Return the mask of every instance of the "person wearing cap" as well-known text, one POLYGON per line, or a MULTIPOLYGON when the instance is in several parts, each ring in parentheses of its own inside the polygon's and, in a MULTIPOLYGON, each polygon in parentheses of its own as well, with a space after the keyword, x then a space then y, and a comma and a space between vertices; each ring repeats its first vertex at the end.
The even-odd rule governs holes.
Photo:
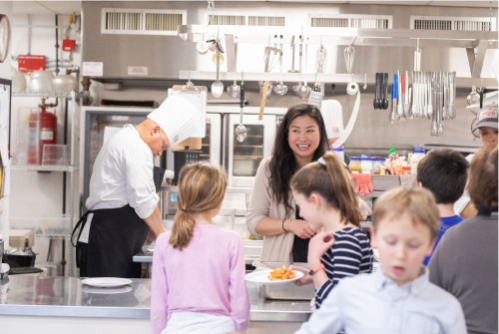
POLYGON ((164 101, 160 107, 151 112, 143 122, 136 126, 129 124, 112 136, 103 146, 96 159, 90 182, 90 195, 86 202, 88 210, 76 225, 73 234, 81 226, 77 244, 76 261, 79 268, 81 277, 108 277, 141 278, 141 263, 133 263, 133 255, 139 252, 147 237, 152 241, 165 231, 157 204, 159 199, 153 178, 154 158, 160 156, 164 150, 188 138, 197 129, 199 117, 194 105, 183 97, 171 96, 164 101))
MULTIPOLYGON (((477 114, 476 122, 474 128, 472 129, 472 133, 476 138, 480 138, 483 145, 482 149, 490 150, 498 147, 498 103, 497 98, 483 106, 481 110, 477 114)), ((464 218, 468 218, 476 215, 478 212, 470 198, 469 192, 465 189, 464 193, 460 199, 454 204, 454 212, 464 218)), ((470 154, 465 158, 469 163, 473 160, 474 154, 470 154)))

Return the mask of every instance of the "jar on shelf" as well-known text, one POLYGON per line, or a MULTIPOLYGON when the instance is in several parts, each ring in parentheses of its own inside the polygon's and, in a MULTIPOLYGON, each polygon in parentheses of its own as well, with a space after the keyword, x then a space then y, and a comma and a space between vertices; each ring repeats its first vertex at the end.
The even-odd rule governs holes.
POLYGON ((352 173, 353 174, 357 173, 357 174, 361 172, 361 158, 359 157, 351 157, 350 160, 349 166, 350 170, 352 173))
POLYGON ((361 173, 364 174, 372 174, 373 168, 372 158, 371 157, 363 156, 361 158, 361 173))
POLYGON ((404 175, 408 175, 411 174, 411 166, 403 166, 402 169, 404 175))
POLYGON ((384 158, 377 157, 373 158, 373 169, 372 174, 380 175, 384 175, 385 173, 385 158, 384 158))

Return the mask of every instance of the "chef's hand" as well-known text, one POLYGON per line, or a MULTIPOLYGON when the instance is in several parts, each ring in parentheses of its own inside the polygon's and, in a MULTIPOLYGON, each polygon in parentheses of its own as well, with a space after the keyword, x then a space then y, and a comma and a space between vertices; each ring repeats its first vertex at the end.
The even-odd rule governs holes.
POLYGON ((334 245, 335 241, 334 236, 330 233, 321 231, 312 238, 309 243, 308 256, 308 263, 310 268, 313 268, 321 264, 321 258, 324 253, 334 245))
POLYGON ((312 229, 307 221, 303 220, 291 219, 286 221, 286 225, 287 229, 297 236, 303 239, 308 239, 315 235, 318 231, 312 229))
POLYGON ((148 236, 148 238, 151 242, 156 240, 156 239, 158 236, 151 230, 149 230, 148 233, 147 238, 148 236))
POLYGON ((304 276, 298 280, 294 281, 293 283, 298 286, 301 286, 312 283, 313 279, 311 275, 309 274, 309 270, 305 268, 298 266, 290 265, 288 270, 299 271, 304 273, 304 276))

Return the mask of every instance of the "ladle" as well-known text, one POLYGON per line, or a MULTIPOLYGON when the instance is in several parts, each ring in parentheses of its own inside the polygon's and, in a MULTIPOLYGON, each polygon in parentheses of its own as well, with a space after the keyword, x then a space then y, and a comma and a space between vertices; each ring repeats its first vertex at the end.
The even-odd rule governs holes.
POLYGON ((220 59, 220 51, 218 47, 216 51, 217 60, 216 65, 217 65, 216 72, 216 81, 211 85, 211 89, 212 95, 216 98, 218 98, 222 96, 224 90, 224 86, 222 82, 219 79, 220 59))
POLYGON ((243 118, 244 98, 244 83, 242 79, 240 89, 240 123, 235 130, 236 141, 243 142, 247 136, 247 130, 245 126, 243 124, 243 118))
POLYGON ((282 81, 281 81, 275 85, 274 88, 274 92, 278 95, 282 96, 286 94, 288 91, 288 87, 282 83, 284 82, 282 81))
POLYGON ((476 86, 472 86, 472 90, 471 92, 467 97, 467 101, 468 105, 479 102, 480 98, 480 96, 477 92, 476 90, 476 86))
POLYGON ((240 95, 240 91, 241 87, 235 82, 237 82, 235 79, 233 85, 229 86, 227 89, 227 93, 228 93, 230 97, 234 98, 238 98, 240 95))

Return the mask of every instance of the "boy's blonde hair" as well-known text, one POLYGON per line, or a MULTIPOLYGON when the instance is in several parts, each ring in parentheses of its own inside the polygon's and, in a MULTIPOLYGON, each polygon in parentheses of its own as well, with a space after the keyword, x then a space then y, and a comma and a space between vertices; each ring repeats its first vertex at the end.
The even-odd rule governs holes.
POLYGON ((430 231, 432 242, 437 236, 439 231, 440 221, 439 212, 433 195, 429 190, 423 189, 415 189, 399 187, 386 192, 375 201, 372 217, 373 230, 376 231, 381 220, 386 219, 392 220, 397 219, 406 214, 410 216, 414 224, 420 223, 428 227, 430 231))
POLYGON ((197 163, 185 165, 181 170, 179 174, 177 205, 177 212, 174 218, 174 222, 169 242, 174 248, 181 250, 188 245, 192 237, 195 222, 191 214, 209 211, 218 208, 223 200, 227 186, 227 178, 225 173, 217 167, 207 162, 197 162, 197 163))

